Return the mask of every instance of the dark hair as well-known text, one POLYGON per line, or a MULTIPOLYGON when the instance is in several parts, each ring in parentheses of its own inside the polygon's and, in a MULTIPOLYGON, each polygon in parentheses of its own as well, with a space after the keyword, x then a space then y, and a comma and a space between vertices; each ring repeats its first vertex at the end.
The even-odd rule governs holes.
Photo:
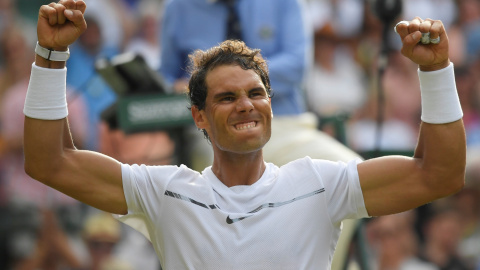
MULTIPOLYGON (((189 70, 191 75, 188 87, 188 95, 191 106, 195 106, 200 110, 204 110, 207 94, 206 76, 208 72, 219 66, 226 65, 237 65, 245 70, 252 69, 261 79, 266 89, 268 95, 271 96, 271 88, 267 65, 265 60, 261 55, 259 49, 251 49, 246 46, 244 42, 236 40, 226 40, 220 44, 205 51, 197 50, 189 55, 190 63, 189 70)), ((203 130, 205 137, 209 139, 207 132, 203 130)))

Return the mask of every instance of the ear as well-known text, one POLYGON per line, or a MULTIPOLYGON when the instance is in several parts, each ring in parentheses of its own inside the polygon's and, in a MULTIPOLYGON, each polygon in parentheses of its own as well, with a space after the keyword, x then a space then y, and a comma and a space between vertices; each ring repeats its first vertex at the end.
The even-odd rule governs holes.
POLYGON ((205 129, 207 122, 204 114, 204 110, 199 110, 197 106, 193 105, 191 108, 192 117, 194 121, 197 128, 201 129, 205 129))
POLYGON ((271 116, 273 119, 273 111, 271 105, 271 97, 269 97, 270 108, 271 112, 271 116))

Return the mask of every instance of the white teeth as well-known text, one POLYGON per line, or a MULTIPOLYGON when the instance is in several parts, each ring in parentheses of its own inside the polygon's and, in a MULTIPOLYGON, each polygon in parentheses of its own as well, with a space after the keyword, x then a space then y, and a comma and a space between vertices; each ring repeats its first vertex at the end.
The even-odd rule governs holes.
POLYGON ((242 130, 252 128, 256 126, 256 123, 254 122, 247 122, 249 123, 245 123, 236 125, 236 129, 238 130, 242 130))

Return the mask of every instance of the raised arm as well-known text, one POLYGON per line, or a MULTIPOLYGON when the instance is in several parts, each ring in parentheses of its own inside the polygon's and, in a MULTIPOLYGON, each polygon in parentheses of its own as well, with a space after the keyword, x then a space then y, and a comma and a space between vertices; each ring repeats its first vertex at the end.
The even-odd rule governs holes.
MULTIPOLYGON (((127 206, 123 191, 120 163, 111 158, 94 152, 77 150, 74 146, 68 125, 65 96, 65 86, 66 76, 65 61, 50 61, 37 54, 32 70, 24 111, 25 115, 24 140, 25 170, 31 177, 74 198, 99 209, 113 213, 122 214, 127 213, 127 206)), ((86 6, 83 1, 64 0, 51 4, 40 7, 37 29, 38 43, 41 47, 58 51, 66 51, 70 45, 84 32, 87 26, 83 16, 86 6)))
POLYGON ((443 25, 440 21, 426 20, 416 18, 410 22, 398 24, 396 29, 403 42, 402 54, 418 64, 421 87, 422 103, 422 120, 418 142, 413 158, 395 156, 372 159, 359 164, 358 169, 361 185, 368 213, 372 216, 385 215, 400 212, 420 206, 436 199, 450 195, 459 191, 464 186, 464 176, 466 157, 466 142, 461 110, 453 75, 453 68, 448 57, 448 39, 443 25), (437 45, 433 43, 425 44, 419 43, 423 33, 429 33, 432 40, 440 36, 440 41, 437 45))

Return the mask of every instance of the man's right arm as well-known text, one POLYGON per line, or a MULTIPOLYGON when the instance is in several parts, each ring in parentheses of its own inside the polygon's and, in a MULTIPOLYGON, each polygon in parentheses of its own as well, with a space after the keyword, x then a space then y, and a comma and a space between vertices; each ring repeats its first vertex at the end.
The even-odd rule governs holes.
MULTIPOLYGON (((121 164, 117 161, 104 155, 95 152, 78 150, 74 146, 70 132, 67 118, 48 120, 37 117, 33 114, 25 117, 24 137, 25 171, 33 178, 76 199, 99 209, 116 214, 127 214, 127 205, 123 190, 121 171, 121 164)), ((66 50, 70 44, 74 42, 87 27, 83 16, 86 7, 84 1, 63 0, 56 4, 52 3, 47 6, 42 6, 40 10, 37 31, 40 45, 46 48, 51 48, 59 51, 66 50)), ((35 66, 42 68, 48 68, 53 70, 43 69, 45 73, 54 72, 53 69, 61 69, 65 68, 65 62, 50 61, 36 55, 35 66)), ((39 87, 33 87, 37 92, 37 96, 43 94, 38 92, 39 87)), ((31 84, 36 82, 31 78, 31 84)))

